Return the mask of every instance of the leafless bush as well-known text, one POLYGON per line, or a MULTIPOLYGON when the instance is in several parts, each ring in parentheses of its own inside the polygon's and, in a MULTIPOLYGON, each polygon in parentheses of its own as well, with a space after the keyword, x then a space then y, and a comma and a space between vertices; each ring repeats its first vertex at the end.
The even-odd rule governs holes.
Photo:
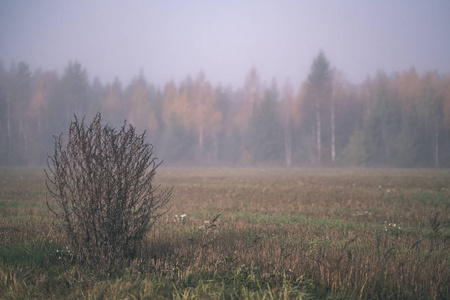
POLYGON ((109 125, 102 126, 99 112, 91 124, 87 125, 76 117, 70 124, 67 144, 63 143, 62 134, 55 137, 54 154, 48 157, 47 186, 49 193, 56 200, 57 208, 52 208, 47 201, 47 205, 66 234, 71 247, 75 252, 79 260, 99 271, 111 273, 125 266, 138 255, 139 248, 145 235, 158 217, 163 213, 159 210, 168 203, 172 192, 171 188, 160 190, 153 183, 156 170, 161 163, 153 155, 153 146, 145 142, 145 132, 139 136, 132 125, 125 122, 119 130, 109 125))

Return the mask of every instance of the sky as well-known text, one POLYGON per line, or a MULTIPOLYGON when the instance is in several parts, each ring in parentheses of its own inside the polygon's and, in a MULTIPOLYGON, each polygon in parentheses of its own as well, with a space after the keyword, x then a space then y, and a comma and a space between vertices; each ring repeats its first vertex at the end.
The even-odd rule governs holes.
POLYGON ((381 70, 388 74, 407 70, 413 67, 420 73, 433 70, 450 75, 450 0, 440 0, 316 1, 255 1, 194 1, 124 1, 64 1, 48 0, 30 1, 0 0, 0 59, 7 68, 13 62, 25 61, 33 69, 56 70, 61 74, 70 61, 78 61, 86 70, 91 80, 97 76, 105 85, 117 78, 125 85, 142 72, 148 81, 161 86, 172 80, 178 83, 188 76, 194 78, 202 70, 213 85, 242 87, 251 68, 256 66, 263 81, 270 82, 274 79, 281 84, 287 80, 298 87, 307 77, 313 60, 322 50, 332 66, 342 72, 348 81, 357 84, 381 70))

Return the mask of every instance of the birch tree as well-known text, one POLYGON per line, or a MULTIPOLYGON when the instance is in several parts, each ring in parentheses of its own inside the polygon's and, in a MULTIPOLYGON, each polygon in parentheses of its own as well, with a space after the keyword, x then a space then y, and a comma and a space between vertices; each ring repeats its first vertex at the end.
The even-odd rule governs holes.
POLYGON ((192 110, 192 123, 197 133, 198 143, 198 154, 201 159, 204 153, 204 142, 207 137, 211 138, 213 143, 213 159, 217 160, 217 134, 220 129, 222 118, 221 112, 217 109, 215 91, 206 80, 203 72, 200 72, 194 84, 192 110))
POLYGON ((331 101, 329 84, 330 86, 330 70, 329 63, 323 52, 320 52, 318 56, 314 60, 308 78, 308 93, 307 100, 305 104, 305 107, 308 112, 314 115, 315 126, 312 126, 314 134, 316 147, 316 160, 315 158, 316 165, 322 165, 322 152, 323 120, 325 114, 329 108, 331 101))
POLYGON ((127 118, 129 122, 138 128, 143 128, 147 130, 151 135, 152 138, 156 133, 158 129, 158 121, 156 117, 156 113, 155 109, 151 105, 151 101, 148 89, 147 84, 142 74, 134 83, 130 88, 130 93, 128 101, 128 114, 127 118))
POLYGON ((442 127, 443 113, 443 101, 442 84, 437 74, 433 72, 428 72, 422 79, 422 89, 421 98, 419 106, 419 109, 422 113, 422 117, 425 124, 425 132, 427 136, 428 146, 432 153, 434 167, 440 167, 440 138, 441 140, 440 132, 442 127))
POLYGON ((291 83, 287 80, 283 88, 281 100, 281 116, 283 127, 284 139, 285 161, 287 167, 290 167, 292 164, 292 139, 295 115, 296 115, 296 108, 293 93, 293 89, 291 83))
POLYGON ((104 113, 103 114, 108 121, 118 125, 122 120, 126 118, 125 112, 125 107, 123 101, 123 97, 122 86, 117 78, 112 84, 107 86, 106 91, 106 97, 102 103, 101 108, 104 113))

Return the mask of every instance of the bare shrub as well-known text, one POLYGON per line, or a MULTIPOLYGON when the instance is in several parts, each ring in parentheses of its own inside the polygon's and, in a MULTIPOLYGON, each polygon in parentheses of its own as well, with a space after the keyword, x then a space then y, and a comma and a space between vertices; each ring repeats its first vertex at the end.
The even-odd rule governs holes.
POLYGON ((99 112, 88 126, 84 122, 84 118, 80 121, 77 117, 70 123, 67 144, 63 143, 62 135, 55 136, 54 153, 47 160, 49 172, 45 171, 47 178, 46 182, 49 193, 56 200, 57 208, 52 208, 47 201, 47 205, 67 236, 70 245, 77 255, 78 260, 99 271, 111 273, 125 266, 136 257, 145 235, 158 217, 162 215, 161 209, 168 203, 172 192, 172 188, 161 190, 152 183, 157 170, 161 163, 153 155, 153 146, 145 142, 145 132, 140 135, 136 134, 134 126, 125 122, 119 130, 109 125, 102 126, 99 112))

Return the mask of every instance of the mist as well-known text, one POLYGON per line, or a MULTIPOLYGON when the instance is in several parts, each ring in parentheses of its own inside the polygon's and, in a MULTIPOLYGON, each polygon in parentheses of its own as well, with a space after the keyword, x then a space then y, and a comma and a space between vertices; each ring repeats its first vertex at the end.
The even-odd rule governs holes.
POLYGON ((226 1, 166 1, 162 2, 132 1, 61 2, 51 1, 27 2, 3 1, 0 7, 0 165, 42 165, 52 148, 52 136, 66 130, 74 114, 90 121, 99 110, 105 122, 120 126, 125 119, 141 130, 147 130, 148 139, 155 147, 156 154, 170 165, 193 165, 348 166, 447 167, 450 163, 450 41, 449 1, 376 2, 344 1, 301 2, 297 1, 226 1), (326 66, 321 77, 314 65, 322 55, 326 66))

